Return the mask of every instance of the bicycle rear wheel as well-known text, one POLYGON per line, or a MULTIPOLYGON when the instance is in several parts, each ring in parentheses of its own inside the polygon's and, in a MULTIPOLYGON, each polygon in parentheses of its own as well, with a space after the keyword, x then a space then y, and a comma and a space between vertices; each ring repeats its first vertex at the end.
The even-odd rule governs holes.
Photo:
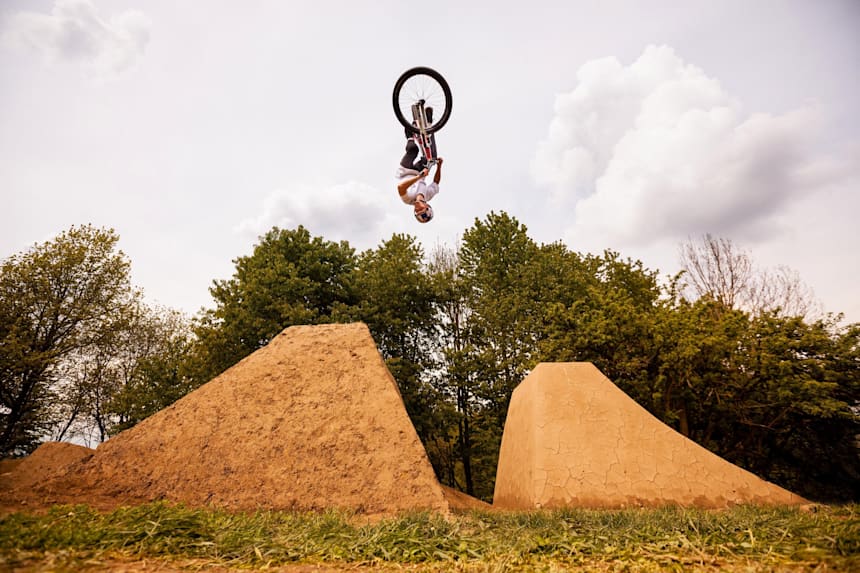
POLYGON ((413 126, 412 105, 420 101, 424 101, 424 106, 433 108, 433 123, 425 130, 429 134, 440 130, 447 122, 450 117, 452 105, 452 97, 450 88, 446 80, 435 70, 425 67, 416 67, 408 70, 402 74, 395 84, 393 94, 393 104, 395 115, 400 123, 407 129, 414 133, 418 132, 417 127, 413 126))

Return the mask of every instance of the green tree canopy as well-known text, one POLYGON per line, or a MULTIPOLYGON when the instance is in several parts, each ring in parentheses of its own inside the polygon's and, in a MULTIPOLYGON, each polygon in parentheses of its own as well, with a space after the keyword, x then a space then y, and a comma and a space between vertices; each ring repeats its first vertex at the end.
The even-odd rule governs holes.
POLYGON ((112 353, 113 367, 110 372, 116 377, 115 391, 110 394, 104 404, 105 415, 110 421, 100 429, 112 435, 130 427, 173 403, 197 386, 194 376, 195 364, 192 354, 193 340, 190 321, 180 312, 162 307, 154 307, 141 303, 134 308, 134 312, 129 318, 128 328, 117 342, 112 353))
POLYGON ((442 380, 443 394, 453 398, 459 420, 455 434, 457 455, 466 491, 485 499, 491 499, 500 440, 511 392, 533 365, 539 336, 541 315, 540 284, 540 249, 528 235, 526 227, 504 212, 490 214, 467 229, 455 258, 439 259, 436 266, 441 304, 439 315, 447 339, 455 344, 445 349, 447 371, 442 380))
POLYGON ((50 406, 56 398, 54 386, 62 360, 96 343, 114 330, 112 323, 130 303, 134 293, 129 278, 130 263, 125 255, 117 249, 118 236, 113 230, 83 226, 74 227, 51 240, 4 260, 0 269, 0 409, 0 454, 7 455, 30 451, 49 430, 54 421, 50 406))
POLYGON ((260 238, 251 255, 236 258, 234 276, 227 280, 216 280, 210 290, 216 306, 202 315, 195 330, 200 340, 201 366, 204 370, 199 375, 206 381, 266 344, 285 327, 298 324, 318 324, 332 321, 332 314, 337 308, 354 305, 358 300, 349 279, 356 264, 355 252, 346 242, 334 243, 311 235, 303 226, 293 230, 274 228, 260 238))

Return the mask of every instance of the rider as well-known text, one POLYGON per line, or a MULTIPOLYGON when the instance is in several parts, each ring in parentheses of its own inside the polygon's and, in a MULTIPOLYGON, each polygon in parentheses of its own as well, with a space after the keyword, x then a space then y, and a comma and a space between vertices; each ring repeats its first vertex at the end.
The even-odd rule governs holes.
MULTIPOLYGON (((439 184, 441 177, 442 158, 436 158, 436 169, 432 183, 428 184, 424 182, 424 178, 429 174, 426 157, 418 157, 419 149, 411 133, 407 128, 406 133, 407 141, 405 154, 401 160, 397 175, 400 180, 397 187, 400 197, 403 202, 414 206, 414 216, 421 223, 429 222, 433 217, 433 211, 428 203, 439 191, 439 184)), ((430 145, 434 158, 436 155, 435 134, 430 134, 430 145)), ((425 113, 427 118, 428 126, 432 121, 432 108, 426 108, 425 113)))

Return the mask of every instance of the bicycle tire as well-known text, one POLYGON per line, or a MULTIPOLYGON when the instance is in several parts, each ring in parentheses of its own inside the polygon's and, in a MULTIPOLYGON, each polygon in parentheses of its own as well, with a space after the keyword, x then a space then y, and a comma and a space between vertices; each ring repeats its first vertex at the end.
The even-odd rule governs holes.
POLYGON ((425 131, 429 134, 439 131, 449 120, 452 107, 452 97, 450 88, 447 82, 439 72, 427 67, 414 67, 403 73, 398 79, 394 87, 392 101, 396 118, 406 129, 413 133, 418 133, 418 129, 412 125, 411 105, 421 99, 425 100, 434 110, 437 115, 432 125, 425 131))

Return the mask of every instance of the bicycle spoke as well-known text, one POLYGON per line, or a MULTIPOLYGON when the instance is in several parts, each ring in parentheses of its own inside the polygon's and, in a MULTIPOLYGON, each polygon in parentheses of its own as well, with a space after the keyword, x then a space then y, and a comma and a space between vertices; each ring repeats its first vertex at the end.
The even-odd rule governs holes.
POLYGON ((405 82, 401 90, 400 101, 400 106, 405 116, 410 117, 412 104, 421 100, 425 100, 425 107, 434 107, 434 113, 437 117, 444 112, 446 104, 444 92, 439 84, 434 79, 427 76, 418 75, 411 78, 405 82))
POLYGON ((426 127, 429 134, 443 127, 450 116, 451 95, 447 82, 433 69, 417 67, 407 71, 398 80, 395 85, 393 103, 398 120, 408 129, 414 129, 412 106, 420 102, 423 103, 424 108, 433 108, 432 122, 426 127))

